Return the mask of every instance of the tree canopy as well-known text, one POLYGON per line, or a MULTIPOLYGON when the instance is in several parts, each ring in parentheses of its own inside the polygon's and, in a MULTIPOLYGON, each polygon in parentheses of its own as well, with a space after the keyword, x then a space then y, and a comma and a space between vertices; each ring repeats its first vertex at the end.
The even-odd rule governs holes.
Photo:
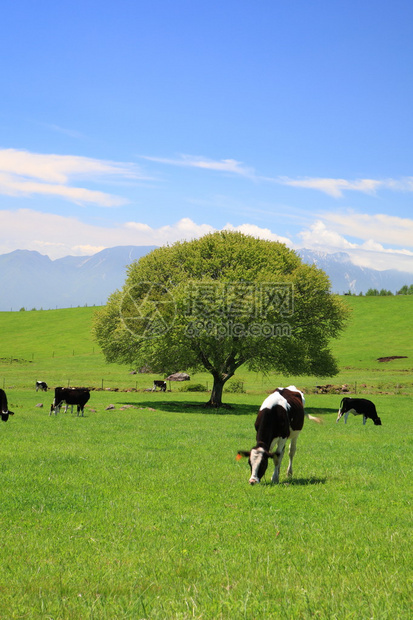
POLYGON ((236 232, 220 231, 189 242, 180 242, 154 250, 129 266, 126 280, 122 290, 114 292, 104 307, 95 314, 94 334, 108 361, 147 366, 154 372, 167 374, 179 370, 206 370, 212 374, 214 382, 209 405, 222 405, 222 388, 243 363, 253 370, 267 371, 274 369, 283 374, 329 376, 338 373, 337 365, 329 349, 329 340, 339 335, 345 324, 347 311, 339 298, 330 293, 330 282, 326 274, 315 266, 303 264, 298 255, 283 244, 259 239, 236 232))

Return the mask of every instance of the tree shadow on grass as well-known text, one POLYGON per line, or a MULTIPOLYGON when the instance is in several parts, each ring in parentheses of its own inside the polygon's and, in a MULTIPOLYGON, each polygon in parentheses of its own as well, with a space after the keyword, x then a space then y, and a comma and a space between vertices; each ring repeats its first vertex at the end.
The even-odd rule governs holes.
POLYGON ((338 408, 328 408, 324 407, 320 408, 312 407, 305 407, 306 414, 307 413, 316 416, 320 416, 330 414, 337 414, 338 408))
POLYGON ((204 403, 191 401, 193 402, 166 401, 162 400, 156 402, 152 401, 128 402, 120 403, 120 405, 133 405, 139 409, 154 409, 174 413, 192 413, 214 415, 234 415, 239 416, 246 415, 257 414, 259 407, 248 404, 245 405, 237 403, 232 405, 230 404, 225 404, 221 407, 206 407, 204 403))
MULTIPOLYGON (((152 409, 175 413, 191 413, 213 415, 233 415, 238 416, 257 415, 259 409, 259 405, 244 404, 236 403, 234 404, 226 403, 221 407, 208 407, 203 403, 192 401, 180 402, 182 401, 151 401, 129 402, 123 402, 119 405, 132 405, 139 409, 152 409)), ((305 408, 306 413, 316 416, 322 416, 328 414, 337 413, 337 409, 308 407, 305 408)))
POLYGON ((273 485, 270 480, 261 482, 265 486, 273 486, 274 488, 278 486, 305 486, 322 484, 326 484, 327 480, 327 477, 311 477, 307 478, 293 478, 290 480, 286 480, 282 481, 278 484, 273 485))

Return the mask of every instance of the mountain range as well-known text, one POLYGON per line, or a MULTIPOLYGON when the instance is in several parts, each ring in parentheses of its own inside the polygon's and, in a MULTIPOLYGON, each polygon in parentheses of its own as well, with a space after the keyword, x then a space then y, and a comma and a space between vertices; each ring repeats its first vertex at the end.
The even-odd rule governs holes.
POLYGON ((27 309, 50 309, 83 306, 104 305, 111 293, 122 287, 126 277, 126 269, 129 264, 153 250, 156 246, 120 246, 105 249, 91 256, 68 256, 54 260, 35 251, 17 250, 7 254, 0 255, 0 285, 2 293, 0 303, 0 311, 27 309))
POLYGON ((366 293, 369 289, 386 290, 390 291, 394 294, 404 286, 413 284, 413 273, 400 271, 392 269, 381 271, 369 268, 357 266, 352 263, 349 255, 345 252, 329 253, 303 249, 298 251, 298 253, 304 262, 308 264, 313 263, 327 273, 330 279, 333 293, 344 294, 350 292, 354 294, 366 293))
MULTIPOLYGON (((103 305, 111 293, 123 287, 128 265, 153 250, 156 246, 119 246, 105 249, 91 256, 68 256, 54 260, 35 251, 17 250, 7 254, 0 255, 0 289, 2 293, 0 300, 0 311, 13 311, 20 310, 65 308, 69 307, 103 305)), ((347 253, 343 252, 329 254, 305 249, 298 252, 304 263, 315 264, 326 272, 330 278, 333 292, 343 294, 350 291, 354 294, 365 293, 371 288, 389 290, 395 294, 403 285, 413 284, 413 274, 392 270, 381 271, 355 266, 347 253)))

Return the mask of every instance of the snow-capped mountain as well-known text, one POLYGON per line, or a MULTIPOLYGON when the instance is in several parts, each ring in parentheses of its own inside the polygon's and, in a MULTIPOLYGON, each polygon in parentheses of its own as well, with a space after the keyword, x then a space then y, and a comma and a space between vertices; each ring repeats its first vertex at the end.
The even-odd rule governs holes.
MULTIPOLYGON (((126 276, 127 266, 155 248, 155 246, 120 246, 112 248, 108 248, 91 256, 81 257, 69 256, 54 260, 35 251, 17 250, 7 254, 0 255, 0 289, 2 293, 0 301, 0 311, 27 309, 48 309, 83 306, 103 305, 111 293, 123 286, 126 276)), ((300 249, 299 254, 306 264, 315 264, 326 272, 330 278, 333 292, 340 294, 350 292, 354 294, 365 293, 371 288, 389 290, 395 294, 403 285, 413 284, 413 274, 393 270, 381 271, 356 266, 352 263, 348 254, 341 252, 331 254, 300 249)))
POLYGON ((357 266, 352 263, 349 255, 344 252, 331 253, 319 252, 304 249, 297 252, 306 264, 314 264, 325 271, 329 277, 331 282, 333 292, 340 294, 351 292, 353 294, 365 293, 370 289, 375 289, 379 290, 384 289, 395 293, 404 285, 409 285, 413 283, 413 274, 395 270, 388 270, 380 271, 369 268, 357 266))

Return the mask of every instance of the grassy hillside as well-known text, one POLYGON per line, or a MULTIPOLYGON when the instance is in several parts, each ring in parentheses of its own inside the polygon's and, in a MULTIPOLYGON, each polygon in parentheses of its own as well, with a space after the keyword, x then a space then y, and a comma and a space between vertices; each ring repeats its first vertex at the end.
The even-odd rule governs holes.
MULTIPOLYGON (((146 389, 151 386, 153 378, 160 378, 150 375, 130 374, 132 368, 123 365, 107 364, 97 344, 93 342, 91 335, 92 318, 96 309, 88 307, 61 310, 10 312, 0 313, 0 327, 2 335, 2 343, 0 357, 0 386, 32 387, 37 379, 45 380, 51 385, 87 385, 95 387, 109 387, 146 389)), ((294 382, 310 391, 318 383, 350 384, 360 392, 383 391, 394 391, 413 392, 413 339, 411 335, 413 322, 413 296, 375 297, 344 297, 343 301, 352 309, 349 325, 339 340, 332 341, 332 349, 339 362, 340 374, 334 378, 312 377, 284 377, 276 373, 266 376, 256 373, 251 373, 241 368, 235 377, 244 382, 244 388, 251 393, 262 393, 274 386, 294 382), (378 362, 378 357, 407 356, 388 362, 378 362)), ((207 373, 200 373, 192 379, 211 388, 211 376, 207 373)))
POLYGON ((352 309, 351 317, 347 328, 341 337, 332 343, 332 349, 340 365, 340 374, 331 380, 335 383, 357 383, 359 391, 373 391, 413 393, 413 339, 412 335, 413 319, 413 296, 365 297, 346 297, 342 299, 352 309), (399 356, 402 358, 384 362, 378 362, 378 358, 399 356))
POLYGON ((399 355, 409 359, 394 360, 391 365, 396 369, 413 368, 413 339, 412 335, 413 321, 413 296, 374 296, 358 297, 346 296, 342 299, 352 310, 351 320, 348 327, 341 338, 333 344, 333 349, 342 367, 349 365, 361 368, 378 368, 377 358, 399 355))
POLYGON ((47 359, 53 356, 62 357, 73 354, 73 350, 78 354, 90 353, 94 346, 91 335, 91 321, 96 308, 87 307, 69 309, 13 312, 0 312, 0 326, 2 334, 2 358, 11 356, 31 360, 47 359))

